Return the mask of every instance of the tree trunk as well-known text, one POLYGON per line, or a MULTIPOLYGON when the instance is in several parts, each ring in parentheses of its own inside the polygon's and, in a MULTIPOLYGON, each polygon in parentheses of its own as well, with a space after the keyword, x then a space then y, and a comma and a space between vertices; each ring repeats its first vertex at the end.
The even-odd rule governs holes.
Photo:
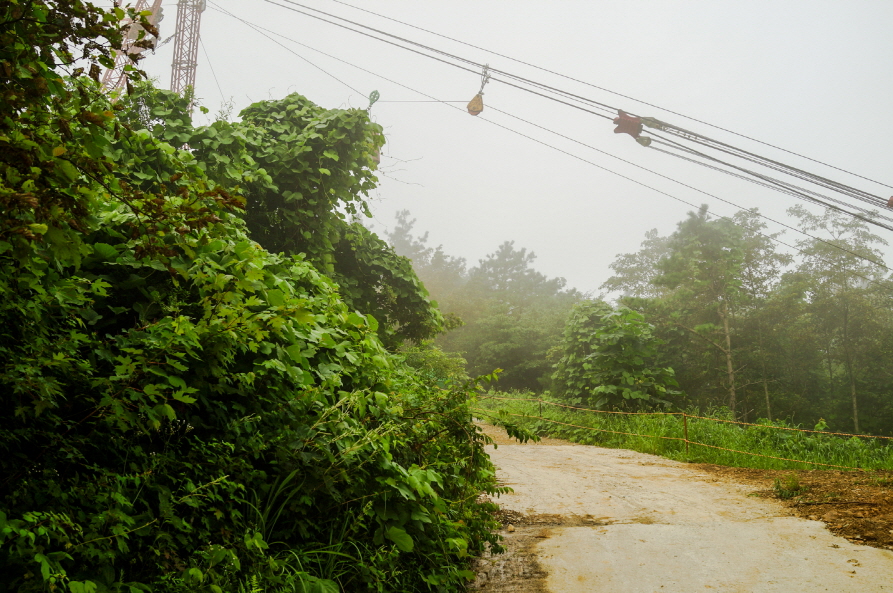
POLYGON ((857 399, 857 394, 853 370, 852 358, 850 350, 848 327, 848 307, 844 307, 843 324, 843 342, 847 372, 850 384, 850 392, 852 405, 854 428, 855 433, 860 433, 857 399))
POLYGON ((736 417, 736 399, 735 376, 732 353, 731 340, 728 318, 728 307, 727 303, 723 302, 722 307, 722 318, 725 337, 725 354, 727 366, 727 372, 729 384, 729 407, 733 417, 736 417))
POLYGON ((766 378, 765 359, 765 353, 763 348, 762 331, 761 325, 758 321, 757 325, 758 333, 759 352, 761 364, 761 375, 765 399, 767 419, 771 422, 772 419, 771 414, 770 400, 768 388, 768 383, 766 378))

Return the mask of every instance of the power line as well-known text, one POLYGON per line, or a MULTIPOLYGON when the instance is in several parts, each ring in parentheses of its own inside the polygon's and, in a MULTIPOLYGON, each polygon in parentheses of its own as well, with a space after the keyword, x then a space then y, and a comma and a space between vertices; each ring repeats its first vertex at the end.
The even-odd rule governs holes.
MULTIPOLYGON (((555 93, 569 99, 588 103, 602 109, 614 110, 614 107, 494 68, 455 55, 358 22, 307 6, 293 0, 279 0, 292 6, 284 6, 270 0, 264 0, 269 3, 412 52, 463 70, 472 71, 468 68, 373 35, 298 9, 294 6, 322 14, 426 50, 460 62, 503 74, 518 81, 546 91, 555 93)), ((643 122, 650 127, 656 127, 686 139, 758 164, 864 201, 876 206, 887 207, 882 198, 778 162, 651 118, 643 118, 643 122)), ((889 230, 893 229, 884 225, 828 204, 821 199, 821 195, 765 176, 692 151, 694 153, 744 172, 762 181, 759 185, 796 197, 819 203, 889 230), (806 194, 815 194, 807 198, 806 194)), ((504 80, 490 77, 493 80, 606 119, 613 118, 504 80)), ((847 207, 855 207, 845 202, 847 207)))
POLYGON ((257 32, 291 53, 305 62, 358 94, 363 95, 363 93, 342 80, 338 78, 319 66, 318 66, 286 46, 277 41, 263 32, 261 27, 252 24, 240 18, 220 7, 212 1, 210 3, 213 9, 232 17, 253 29, 257 32))
MULTIPOLYGON (((875 213, 853 205, 841 200, 829 197, 762 174, 718 159, 697 151, 659 138, 655 141, 663 144, 732 168, 746 174, 742 175, 693 159, 687 158, 667 150, 655 149, 672 156, 696 163, 777 191, 835 210, 876 226, 893 231, 893 227, 865 216, 848 211, 825 201, 826 200, 860 211, 870 216, 875 215, 875 213)), ((893 220, 885 216, 881 217, 887 220, 893 220)))
MULTIPOLYGON (((635 167, 732 206, 742 211, 750 211, 747 208, 711 193, 612 154, 606 152, 565 135, 506 112, 490 106, 493 110, 528 124, 635 167)), ((517 134, 625 179, 651 190, 696 208, 696 205, 649 185, 609 169, 532 137, 496 123, 491 120, 483 120, 517 134)), ((881 263, 792 226, 757 212, 758 216, 813 239, 845 252, 857 258, 882 268, 888 271, 892 271, 885 264, 881 263)), ((801 249, 767 235, 759 233, 763 236, 803 254, 801 249)), ((719 215, 715 215, 729 221, 737 225, 733 219, 719 215)))
POLYGON ((704 136, 663 122, 647 118, 647 125, 670 133, 682 138, 712 149, 746 160, 832 190, 868 203, 874 206, 880 206, 889 208, 885 199, 812 173, 779 162, 704 136))
POLYGON ((889 185, 818 160, 728 129, 624 94, 533 64, 516 58, 420 27, 388 16, 355 6, 341 0, 331 0, 335 3, 391 21, 469 47, 483 51, 544 72, 606 92, 616 96, 632 100, 647 106, 661 110, 734 135, 831 168, 877 184, 886 187, 893 189, 893 185, 889 185))
POLYGON ((215 72, 209 56, 203 43, 200 37, 199 39, 199 43, 202 50, 205 56, 214 79, 219 91, 221 95, 221 99, 225 102, 225 97, 218 79, 215 72))
MULTIPOLYGON (((531 136, 483 117, 483 121, 517 135, 533 141, 546 147, 624 179, 694 208, 699 207, 695 204, 628 176, 620 173, 531 136)), ((465 110, 414 88, 322 51, 313 48, 286 36, 249 23, 243 19, 227 12, 228 15, 250 26, 255 30, 260 29, 268 31, 272 34, 327 56, 338 61, 427 98, 433 102, 438 102, 464 113, 465 110)), ((733 206, 743 211, 747 209, 730 201, 632 162, 626 160, 544 127, 491 106, 492 110, 509 116, 616 159, 733 206)), ((885 264, 878 262, 831 242, 756 212, 757 215, 831 247, 888 271, 891 271, 885 264)), ((802 250, 767 234, 756 232, 761 236, 804 255, 802 250)), ((854 275, 872 284, 878 284, 875 280, 856 272, 854 275)), ((739 226, 732 218, 715 214, 713 215, 739 226)))
MULTIPOLYGON (((385 32, 380 33, 399 40, 477 67, 478 70, 466 67, 394 42, 344 25, 290 6, 286 6, 270 0, 263 0, 275 6, 325 22, 338 27, 391 45, 461 70, 480 75, 479 69, 484 67, 484 65, 405 39, 385 32)), ((545 98, 605 119, 611 120, 613 117, 573 104, 501 79, 490 77, 494 81, 545 98)), ((316 10, 288 0, 281 1, 312 10, 316 10)), ((380 32, 376 29, 357 23, 357 26, 380 32)), ((545 89, 552 90, 551 87, 534 83, 545 89)), ((518 78, 525 83, 526 80, 518 78)), ((354 25, 353 21, 347 21, 354 25)), ((335 18, 342 18, 331 15, 335 18)))

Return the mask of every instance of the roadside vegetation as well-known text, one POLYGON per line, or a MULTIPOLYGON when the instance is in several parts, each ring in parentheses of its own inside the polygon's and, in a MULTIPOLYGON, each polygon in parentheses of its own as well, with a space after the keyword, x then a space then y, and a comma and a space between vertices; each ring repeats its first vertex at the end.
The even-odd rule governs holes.
POLYGON ((192 122, 192 99, 155 88, 132 66, 126 91, 109 96, 98 83, 133 20, 150 32, 153 26, 128 8, 101 9, 84 0, 13 0, 0 5, 0 557, 0 591, 221 592, 461 591, 471 578, 470 556, 500 549, 491 497, 502 493, 474 416, 483 413, 523 440, 534 432, 694 460, 745 466, 760 459, 657 438, 683 436, 678 416, 616 416, 480 398, 490 383, 588 410, 680 411, 755 422, 754 428, 693 419, 688 439, 763 454, 869 468, 891 467, 887 442, 773 430, 793 422, 835 430, 893 434, 893 315, 891 283, 879 263, 882 241, 857 221, 793 209, 802 227, 827 238, 801 241, 798 256, 776 252, 753 212, 736 216, 737 227, 702 210, 689 216, 669 238, 649 233, 639 254, 619 255, 605 289, 624 296, 609 304, 534 270, 535 255, 509 240, 472 267, 415 235, 408 211, 383 239, 364 225, 384 135, 363 109, 324 109, 298 94, 252 104, 234 120, 199 126, 192 122), (559 426, 546 418, 602 430, 559 426))
POLYGON ((368 212, 363 197, 376 184, 374 155, 384 139, 363 110, 325 109, 298 95, 252 104, 237 121, 193 126, 189 98, 153 88, 131 69, 127 92, 115 101, 100 90, 99 74, 123 39, 125 17, 152 29, 142 16, 120 8, 108 11, 79 0, 5 2, 0 9, 0 533, 0 591, 138 592, 339 591, 457 591, 471 578, 468 557, 488 548, 499 549, 493 505, 478 496, 500 493, 481 435, 468 407, 479 389, 449 357, 431 349, 414 355, 411 345, 434 337, 445 322, 408 262, 357 221, 368 212))
MULTIPOLYGON (((613 414, 587 410, 571 410, 539 402, 537 394, 491 392, 489 398, 483 395, 476 406, 478 415, 485 418, 507 417, 539 435, 565 439, 587 445, 634 450, 682 461, 771 470, 792 469, 838 469, 825 467, 829 465, 851 468, 887 470, 893 467, 893 441, 882 439, 846 437, 823 434, 826 425, 802 427, 816 432, 785 431, 778 428, 793 428, 786 422, 762 420, 758 426, 743 426, 716 420, 731 420, 731 413, 726 409, 709 410, 703 418, 688 417, 686 421, 689 446, 684 443, 685 428, 681 414, 613 414), (800 463, 773 458, 795 459, 805 463, 800 463)), ((699 417, 698 410, 688 409, 688 413, 699 417)), ((562 403, 547 397, 546 402, 562 403)))
POLYGON ((427 235, 414 236, 408 213, 401 214, 389 239, 397 252, 413 259, 416 270, 445 315, 459 317, 465 325, 434 340, 445 352, 468 359, 468 368, 480 373, 503 368, 499 388, 546 393, 570 404, 601 409, 695 409, 703 413, 723 407, 734 419, 748 422, 777 421, 813 426, 824 421, 831 431, 893 436, 893 282, 882 256, 887 240, 870 232, 866 222, 829 210, 819 215, 796 206, 788 212, 809 236, 783 238, 794 250, 777 244, 756 211, 740 212, 730 219, 712 216, 705 207, 688 215, 668 237, 650 230, 637 253, 617 255, 601 298, 568 288, 563 279, 549 279, 533 269, 535 255, 509 242, 474 266, 427 245, 427 235))

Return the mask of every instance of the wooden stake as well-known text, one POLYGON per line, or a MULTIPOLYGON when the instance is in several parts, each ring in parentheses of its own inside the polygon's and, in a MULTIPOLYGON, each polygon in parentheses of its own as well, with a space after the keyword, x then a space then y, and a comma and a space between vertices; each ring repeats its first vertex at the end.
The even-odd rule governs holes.
POLYGON ((683 412, 683 426, 685 445, 687 455, 689 452, 688 426, 687 421, 687 415, 683 412))

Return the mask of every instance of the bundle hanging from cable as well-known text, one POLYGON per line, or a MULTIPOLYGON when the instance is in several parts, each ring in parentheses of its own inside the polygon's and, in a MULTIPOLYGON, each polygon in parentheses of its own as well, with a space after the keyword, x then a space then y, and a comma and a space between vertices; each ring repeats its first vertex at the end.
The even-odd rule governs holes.
MULTIPOLYGON (((269 0, 265 2, 305 15, 460 69, 472 72, 484 71, 481 92, 486 81, 492 80, 612 121, 617 125, 615 133, 628 133, 640 144, 647 147, 652 143, 652 137, 640 135, 644 127, 660 130, 697 145, 745 160, 878 208, 893 210, 893 197, 887 200, 878 196, 731 145, 654 118, 627 113, 613 106, 462 57, 391 33, 290 0, 278 0, 284 4, 269 0), (348 23, 365 31, 352 28, 342 23, 348 23), (506 78, 494 78, 493 73, 500 74, 506 78), (618 114, 614 119, 604 111, 618 114)), ((666 153, 693 161, 748 180, 759 185, 831 208, 869 223, 889 230, 893 228, 874 219, 877 214, 846 201, 830 197, 709 156, 694 149, 682 148, 689 156, 683 157, 672 151, 660 150, 666 153), (697 158, 704 158, 718 165, 699 162, 697 158), (729 167, 740 173, 722 168, 729 167)), ((476 115, 482 111, 483 104, 480 91, 468 105, 469 114, 476 115)))
MULTIPOLYGON (((464 101, 445 101, 392 79, 302 43, 294 39, 256 25, 217 7, 222 12, 240 21, 265 36, 264 31, 311 50, 398 86, 426 97, 428 102, 440 103, 456 109, 462 109, 449 103, 464 103, 464 101)), ((746 208, 727 199, 710 193, 637 164, 543 126, 496 108, 492 108, 497 112, 556 135, 640 169, 676 183, 744 211, 746 208)), ((696 209, 696 204, 627 176, 616 171, 494 121, 488 123, 593 166, 696 209)), ((843 246, 782 222, 753 210, 757 216, 786 228, 885 271, 891 271, 883 262, 851 250, 843 246)), ((794 251, 803 253, 797 246, 778 239, 775 235, 766 234, 757 230, 756 234, 794 251)), ((887 287, 879 283, 867 274, 856 273, 855 276, 870 284, 887 287)), ((721 219, 738 224, 734 219, 721 215, 716 215, 721 219)), ((841 264, 828 261, 830 266, 836 267, 841 264)))
POLYGON ((879 213, 878 209, 893 210, 893 197, 889 201, 878 196, 754 153, 653 118, 631 115, 618 109, 618 117, 612 121, 616 124, 615 133, 627 133, 641 145, 649 148, 654 142, 666 146, 655 150, 798 198, 813 203, 835 210, 876 226, 893 231, 893 226, 876 219, 883 219, 893 223, 893 218, 879 213), (866 203, 875 208, 870 210, 847 201, 829 196, 721 159, 681 143, 651 132, 651 136, 642 136, 645 127, 673 134, 678 138, 715 151, 744 160, 866 203))

